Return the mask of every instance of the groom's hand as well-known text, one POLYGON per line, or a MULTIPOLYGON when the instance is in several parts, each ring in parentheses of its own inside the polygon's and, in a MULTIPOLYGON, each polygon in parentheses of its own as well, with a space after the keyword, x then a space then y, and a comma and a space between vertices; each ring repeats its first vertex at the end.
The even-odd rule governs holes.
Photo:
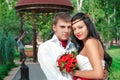
POLYGON ((103 73, 103 79, 107 79, 108 77, 108 73, 107 69, 104 69, 103 71, 104 75, 103 73))

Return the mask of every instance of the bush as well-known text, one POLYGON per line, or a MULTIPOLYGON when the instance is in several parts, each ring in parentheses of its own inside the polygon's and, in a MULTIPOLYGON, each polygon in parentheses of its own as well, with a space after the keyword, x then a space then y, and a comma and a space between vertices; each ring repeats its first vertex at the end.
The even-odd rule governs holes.
POLYGON ((18 66, 14 64, 14 63, 12 64, 8 64, 0 66, 0 80, 4 80, 2 79, 9 74, 7 73, 13 68, 18 66))
POLYGON ((7 65, 4 65, 0 66, 0 79, 3 80, 4 77, 8 75, 8 69, 7 65))
POLYGON ((2 65, 6 63, 6 59, 5 46, 5 36, 3 31, 1 31, 0 36, 0 65, 2 65))
POLYGON ((10 32, 9 34, 6 41, 6 48, 7 60, 8 63, 15 63, 13 62, 15 55, 15 42, 14 37, 10 32))
POLYGON ((5 36, 3 29, 0 33, 0 80, 3 80, 4 77, 8 75, 8 73, 11 69, 11 68, 15 67, 15 65, 13 61, 14 60, 15 50, 15 42, 14 37, 10 32, 7 38, 6 39, 6 34, 5 36))

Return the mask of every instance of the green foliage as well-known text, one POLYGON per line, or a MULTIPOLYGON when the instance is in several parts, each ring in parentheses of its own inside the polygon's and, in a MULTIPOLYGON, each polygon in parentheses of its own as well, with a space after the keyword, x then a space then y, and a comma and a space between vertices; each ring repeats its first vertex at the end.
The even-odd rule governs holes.
POLYGON ((120 71, 119 69, 120 65, 120 48, 117 47, 117 46, 113 46, 109 49, 111 50, 108 50, 108 52, 110 55, 110 57, 111 55, 113 60, 112 65, 110 70, 109 79, 110 80, 119 80, 120 78, 120 73, 119 75, 120 71))
POLYGON ((8 73, 8 68, 7 67, 9 66, 4 66, 4 65, 0 67, 0 72, 1 70, 0 75, 7 75, 8 73))
POLYGON ((10 32, 9 35, 8 34, 7 39, 4 33, 4 31, 1 31, 0 36, 0 65, 7 64, 8 63, 13 64, 14 62, 13 63, 15 51, 15 42, 14 37, 10 32))
POLYGON ((36 13, 35 17, 33 18, 32 14, 30 13, 25 13, 24 16, 25 20, 24 24, 25 22, 24 29, 27 30, 25 29, 29 30, 29 31, 31 35, 28 36, 31 38, 33 37, 31 37, 32 33, 31 34, 33 27, 33 26, 37 28, 37 32, 38 31, 40 36, 42 37, 43 41, 47 40, 47 39, 51 38, 52 24, 51 26, 52 22, 52 19, 53 13, 36 13))
MULTIPOLYGON (((83 0, 82 7, 82 12, 88 13, 90 14, 90 18, 92 19, 96 26, 96 27, 98 30, 104 41, 108 41, 113 39, 114 38, 119 37, 120 31, 120 18, 119 20, 120 14, 120 7, 119 9, 120 0, 83 0), (116 14, 114 14, 114 8, 116 8, 116 14), (114 17, 116 17, 116 23, 114 23, 114 17), (114 32, 116 34, 111 34, 114 32), (107 30, 107 34, 106 32, 107 30), (114 31, 111 31, 112 30, 114 31)), ((52 30, 51 28, 53 13, 36 13, 35 19, 33 19, 33 17, 31 13, 25 13, 24 16, 24 25, 23 30, 28 30, 29 34, 27 35, 25 39, 25 43, 33 42, 32 41, 32 31, 34 22, 36 22, 36 27, 39 34, 43 39, 43 42, 51 37, 52 30)), ((20 29, 20 21, 18 16, 14 8, 15 5, 18 0, 9 0, 10 4, 11 6, 12 4, 12 9, 9 9, 8 4, 7 5, 6 0, 1 0, 0 3, 0 29, 2 28, 7 31, 5 33, 7 36, 9 31, 10 31, 17 35, 20 35, 19 31, 20 29)), ((69 0, 71 1, 74 8, 73 14, 77 13, 77 5, 76 7, 77 2, 76 1, 78 0, 69 0)))
MULTIPOLYGON (((114 38, 118 37, 120 33, 120 28, 119 24, 120 20, 119 18, 120 10, 119 5, 120 1, 118 0, 83 0, 82 4, 82 8, 81 11, 85 13, 89 13, 90 15, 90 17, 95 24, 97 29, 99 32, 101 36, 104 41, 109 41, 113 39, 114 38), (114 14, 114 9, 116 9, 116 14, 114 14), (116 20, 116 23, 113 21, 116 20)), ((73 14, 77 13, 76 7, 78 6, 75 5, 77 0, 72 0, 70 1, 72 2, 75 9, 73 14)), ((81 0, 78 0, 79 1, 81 0)))
POLYGON ((0 80, 4 80, 2 79, 9 74, 7 73, 13 68, 18 66, 14 64, 14 63, 12 64, 7 64, 0 66, 0 80))
POLYGON ((15 42, 14 37, 10 32, 9 34, 6 41, 6 48, 7 58, 7 62, 10 63, 14 63, 13 60, 14 60, 15 52, 15 42))
POLYGON ((10 31, 14 33, 15 34, 20 34, 18 33, 19 29, 19 25, 21 24, 19 24, 20 22, 17 14, 14 9, 14 4, 15 6, 16 1, 10 1, 12 6, 12 7, 11 11, 8 7, 8 3, 7 5, 6 0, 2 1, 4 0, 2 0, 0 4, 0 29, 1 29, 5 30, 5 34, 8 35, 9 30, 10 31))
POLYGON ((39 20, 37 20, 41 22, 38 24, 38 31, 41 33, 39 33, 43 39, 43 40, 47 40, 47 39, 51 38, 52 24, 52 19, 53 15, 54 14, 50 13, 43 14, 45 13, 41 14, 44 16, 39 16, 39 20))
POLYGON ((0 34, 0 65, 5 64, 6 63, 6 59, 5 46, 5 36, 3 30, 0 34))

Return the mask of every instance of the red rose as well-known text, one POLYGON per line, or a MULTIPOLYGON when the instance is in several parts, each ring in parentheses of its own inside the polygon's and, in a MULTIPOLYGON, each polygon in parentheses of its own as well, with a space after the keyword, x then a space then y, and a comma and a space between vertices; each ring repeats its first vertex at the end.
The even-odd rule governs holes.
POLYGON ((72 69, 67 63, 65 66, 66 72, 71 72, 72 70, 72 69))
POLYGON ((62 56, 61 59, 62 62, 66 62, 69 58, 69 55, 66 55, 66 54, 62 56))
POLYGON ((60 71, 65 72, 71 72, 75 70, 77 70, 75 69, 79 66, 77 66, 77 62, 76 58, 77 54, 74 53, 76 52, 72 53, 64 54, 56 61, 58 62, 58 66, 60 70, 60 71))

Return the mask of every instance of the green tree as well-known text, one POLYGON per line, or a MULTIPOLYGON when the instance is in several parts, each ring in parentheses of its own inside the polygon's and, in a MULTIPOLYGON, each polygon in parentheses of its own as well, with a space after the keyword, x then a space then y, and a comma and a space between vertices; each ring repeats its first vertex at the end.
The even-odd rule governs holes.
POLYGON ((76 11, 75 10, 73 14, 78 12, 80 11, 76 10, 76 9, 80 7, 74 5, 75 4, 79 3, 77 2, 81 3, 78 1, 82 1, 82 7, 79 8, 81 8, 80 10, 85 13, 89 13, 90 15, 91 20, 92 18, 93 23, 95 23, 96 27, 100 34, 102 38, 105 43, 109 43, 110 46, 110 43, 113 39, 117 37, 117 39, 119 39, 118 35, 119 37, 120 28, 119 30, 120 25, 119 27, 119 22, 120 20, 118 16, 120 16, 120 15, 117 15, 120 13, 120 9, 119 5, 120 1, 118 0, 71 0, 72 4, 73 2, 73 6, 74 6, 76 11))
POLYGON ((6 35, 8 35, 9 30, 10 31, 14 33, 14 34, 18 34, 19 30, 20 23, 19 25, 20 22, 17 14, 15 11, 14 6, 16 3, 16 1, 14 0, 9 0, 9 5, 11 5, 11 9, 9 9, 8 4, 6 1, 7 0, 3 0, 1 1, 0 2, 1 2, 0 5, 0 15, 1 13, 0 18, 0 30, 3 29, 4 30, 6 35))
POLYGON ((50 38, 51 36, 52 28, 52 24, 51 26, 52 22, 53 13, 36 13, 34 19, 31 13, 25 13, 24 18, 24 24, 27 29, 28 27, 31 32, 33 28, 33 26, 34 22, 36 26, 35 26, 37 30, 38 31, 40 36, 41 36, 42 40, 44 41, 50 38))
POLYGON ((6 41, 6 50, 7 58, 7 62, 11 64, 15 62, 12 61, 14 61, 15 53, 15 40, 13 35, 9 32, 9 34, 6 41))
POLYGON ((7 57, 6 59, 5 46, 5 36, 3 30, 0 34, 0 65, 6 64, 6 61, 7 57))

